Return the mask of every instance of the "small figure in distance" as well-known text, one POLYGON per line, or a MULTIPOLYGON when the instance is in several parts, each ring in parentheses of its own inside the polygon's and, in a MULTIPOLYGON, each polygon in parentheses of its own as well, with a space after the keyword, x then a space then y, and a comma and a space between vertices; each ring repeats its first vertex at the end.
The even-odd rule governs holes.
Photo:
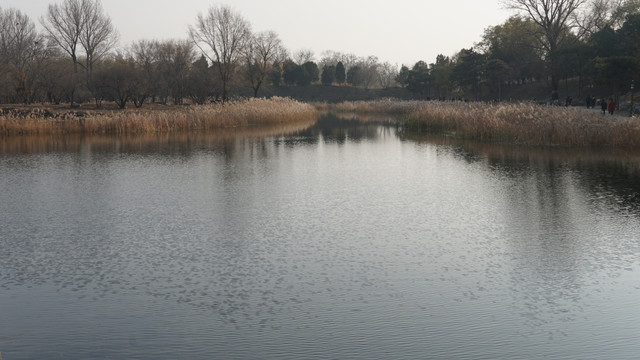
POLYGON ((605 99, 604 98, 600 100, 601 106, 601 110, 603 115, 605 115, 607 110, 607 103, 605 99))
POLYGON ((568 107, 572 105, 572 100, 573 100, 571 96, 567 96, 565 100, 565 106, 568 107))
POLYGON ((608 104, 608 110, 610 115, 613 115, 616 107, 616 102, 611 98, 608 104))

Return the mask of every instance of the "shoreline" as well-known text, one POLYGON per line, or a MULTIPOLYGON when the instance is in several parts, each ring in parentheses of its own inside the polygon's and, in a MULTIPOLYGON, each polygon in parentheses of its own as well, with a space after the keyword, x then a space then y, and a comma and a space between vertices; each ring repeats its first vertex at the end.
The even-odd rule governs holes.
POLYGON ((112 109, 72 108, 57 106, 5 106, 0 112, 0 134, 2 138, 26 135, 58 135, 62 134, 107 135, 141 134, 186 131, 203 131, 228 128, 240 128, 255 125, 279 124, 316 119, 319 112, 352 113, 360 115, 384 115, 396 117, 404 131, 435 134, 478 141, 519 145, 640 149, 640 120, 635 117, 625 117, 619 112, 613 115, 602 115, 599 109, 543 105, 526 102, 518 103, 475 103, 385 99, 373 101, 344 102, 336 104, 320 103, 316 104, 299 102, 290 98, 274 98, 268 99, 251 99, 222 104, 200 105, 154 105, 146 108, 124 109, 112 109))

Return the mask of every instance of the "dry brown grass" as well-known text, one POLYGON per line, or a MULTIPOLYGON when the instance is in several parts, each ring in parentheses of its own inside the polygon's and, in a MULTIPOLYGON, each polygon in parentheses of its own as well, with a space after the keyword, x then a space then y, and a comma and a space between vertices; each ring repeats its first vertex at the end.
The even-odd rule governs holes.
POLYGON ((325 112, 330 110, 330 104, 329 104, 325 102, 313 102, 315 103, 311 103, 318 111, 325 112))
POLYGON ((339 104, 333 108, 339 111, 351 111, 369 113, 379 113, 396 114, 407 129, 446 133, 456 137, 516 144, 593 147, 640 148, 640 120, 631 118, 603 116, 597 111, 587 111, 582 108, 549 106, 528 103, 510 104, 495 104, 451 102, 398 101, 383 100, 374 102, 360 102, 339 104))
POLYGON ((430 102, 418 101, 405 101, 390 99, 382 99, 375 101, 364 101, 344 102, 330 106, 331 110, 342 112, 348 112, 363 113, 367 114, 376 113, 383 114, 381 113, 403 115, 416 109, 420 106, 430 102))
POLYGON ((0 114, 0 135, 53 134, 131 134, 193 130, 203 130, 223 128, 232 128, 262 124, 279 124, 315 118, 317 113, 313 106, 285 98, 274 98, 270 99, 253 99, 230 103, 183 107, 164 110, 128 110, 116 111, 52 112, 42 109, 32 109, 26 112, 7 112, 0 114))

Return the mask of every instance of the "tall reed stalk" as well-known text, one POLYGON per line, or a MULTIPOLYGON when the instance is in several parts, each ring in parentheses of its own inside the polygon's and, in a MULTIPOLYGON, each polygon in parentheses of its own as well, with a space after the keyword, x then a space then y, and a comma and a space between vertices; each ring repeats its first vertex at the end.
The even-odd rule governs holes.
POLYGON ((333 110, 372 113, 396 114, 406 129, 411 130, 445 133, 455 137, 516 144, 557 146, 640 148, 640 119, 604 115, 597 111, 573 107, 564 107, 540 105, 529 103, 507 104, 500 103, 496 104, 453 102, 419 101, 400 101, 382 100, 373 102, 357 102, 335 105, 333 110))
POLYGON ((70 112, 54 114, 47 110, 38 109, 25 112, 3 112, 0 116, 0 135, 51 134, 129 134, 176 131, 239 127, 262 124, 278 124, 315 118, 317 113, 313 106, 285 98, 273 98, 271 99, 253 99, 223 104, 216 104, 175 108, 164 110, 139 110, 70 112))

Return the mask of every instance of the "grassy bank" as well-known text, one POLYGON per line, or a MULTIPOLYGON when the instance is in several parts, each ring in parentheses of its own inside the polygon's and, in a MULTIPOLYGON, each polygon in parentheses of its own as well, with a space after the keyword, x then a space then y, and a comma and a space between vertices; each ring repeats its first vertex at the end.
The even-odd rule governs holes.
POLYGON ((253 99, 230 103, 168 108, 167 109, 106 111, 52 111, 45 108, 25 109, 5 109, 0 116, 0 136, 36 134, 131 134, 193 130, 204 130, 222 128, 232 128, 253 125, 279 124, 315 118, 316 110, 311 106, 286 98, 273 98, 271 99, 253 99))
POLYGON ((495 104, 454 102, 404 101, 381 100, 373 102, 349 102, 333 106, 333 110, 363 113, 380 113, 395 114, 408 130, 445 133, 456 137, 497 142, 518 144, 552 146, 602 147, 640 148, 640 119, 604 116, 598 111, 588 111, 584 108, 548 106, 528 103, 510 104, 501 103, 495 104))

